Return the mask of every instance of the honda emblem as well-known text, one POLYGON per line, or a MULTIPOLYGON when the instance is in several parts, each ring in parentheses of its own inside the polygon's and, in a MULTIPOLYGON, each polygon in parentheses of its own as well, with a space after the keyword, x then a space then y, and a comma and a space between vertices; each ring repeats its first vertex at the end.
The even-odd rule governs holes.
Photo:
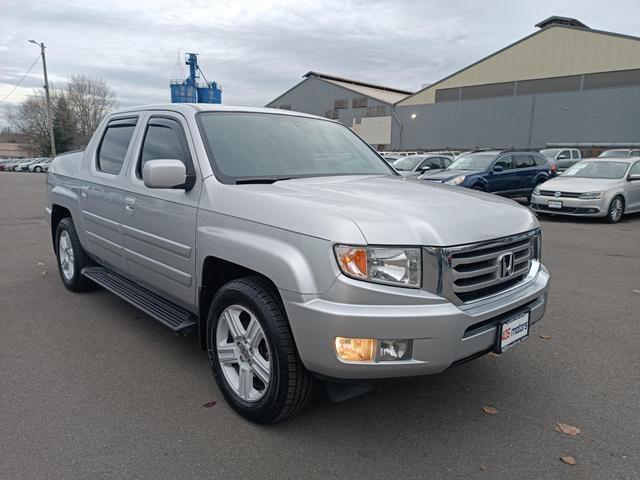
POLYGON ((498 257, 499 274, 499 278, 503 279, 510 277, 514 273, 515 265, 515 256, 513 252, 507 252, 498 257))

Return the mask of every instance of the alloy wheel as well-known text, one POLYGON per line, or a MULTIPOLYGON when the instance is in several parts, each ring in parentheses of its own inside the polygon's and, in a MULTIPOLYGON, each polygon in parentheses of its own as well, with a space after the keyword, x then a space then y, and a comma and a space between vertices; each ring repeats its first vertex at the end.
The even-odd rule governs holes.
POLYGON ((72 281, 75 271, 75 265, 73 248, 70 237, 67 231, 65 230, 60 233, 59 239, 58 250, 60 264, 64 278, 68 281, 72 281))
POLYGON ((236 395, 241 399, 248 402, 255 402, 260 400, 266 393, 271 382, 272 371, 271 352, 263 329, 255 315, 245 307, 238 305, 231 305, 224 310, 218 319, 215 342, 219 364, 227 383, 236 395))

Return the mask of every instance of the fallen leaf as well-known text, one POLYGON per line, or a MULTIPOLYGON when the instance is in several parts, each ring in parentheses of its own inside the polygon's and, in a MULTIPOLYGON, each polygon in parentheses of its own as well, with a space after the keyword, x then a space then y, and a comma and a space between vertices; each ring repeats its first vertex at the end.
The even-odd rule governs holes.
POLYGON ((206 408, 210 408, 216 405, 217 402, 214 400, 207 402, 205 404, 201 405, 206 408))
POLYGON ((555 429, 559 432, 567 434, 571 436, 575 436, 579 434, 580 434, 581 430, 577 427, 573 426, 560 422, 558 422, 555 429))
POLYGON ((486 406, 482 409, 484 413, 488 414, 493 415, 498 413, 498 410, 494 407, 488 406, 486 406))
POLYGON ((47 271, 46 270, 41 272, 40 273, 41 276, 45 276, 47 275, 47 271))
POLYGON ((489 357, 493 358, 497 358, 500 356, 494 352, 490 352, 488 355, 489 357))
POLYGON ((545 334, 538 336, 542 339, 547 340, 551 339, 551 336, 547 335, 543 335, 545 334))
POLYGON ((480 466, 480 469, 484 471, 485 470, 487 470, 487 466, 483 464, 480 466))
POLYGON ((559 458, 565 463, 569 465, 574 465, 576 464, 576 460, 573 457, 569 456, 563 456, 559 458))
POLYGON ((633 292, 636 293, 640 294, 640 289, 633 289, 633 292))
POLYGON ((43 266, 46 264, 42 262, 37 262, 37 265, 39 266, 43 266))

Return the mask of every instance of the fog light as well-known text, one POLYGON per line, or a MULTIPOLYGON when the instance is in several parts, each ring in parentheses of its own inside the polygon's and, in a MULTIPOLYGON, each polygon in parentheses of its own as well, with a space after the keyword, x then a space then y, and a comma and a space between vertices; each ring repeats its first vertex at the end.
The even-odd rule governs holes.
POLYGON ((340 359, 346 361, 372 361, 375 355, 376 343, 375 339, 336 337, 335 344, 337 354, 340 359))
POLYGON ((408 360, 411 356, 412 340, 380 340, 378 361, 408 360))

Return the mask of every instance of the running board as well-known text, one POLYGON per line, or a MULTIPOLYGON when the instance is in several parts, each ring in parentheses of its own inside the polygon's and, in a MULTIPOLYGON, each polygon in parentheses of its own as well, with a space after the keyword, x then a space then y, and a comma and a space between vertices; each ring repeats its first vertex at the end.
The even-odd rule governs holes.
POLYGON ((173 330, 178 331, 196 324, 196 317, 192 313, 127 279, 103 267, 84 267, 81 273, 86 277, 149 315, 173 330))

